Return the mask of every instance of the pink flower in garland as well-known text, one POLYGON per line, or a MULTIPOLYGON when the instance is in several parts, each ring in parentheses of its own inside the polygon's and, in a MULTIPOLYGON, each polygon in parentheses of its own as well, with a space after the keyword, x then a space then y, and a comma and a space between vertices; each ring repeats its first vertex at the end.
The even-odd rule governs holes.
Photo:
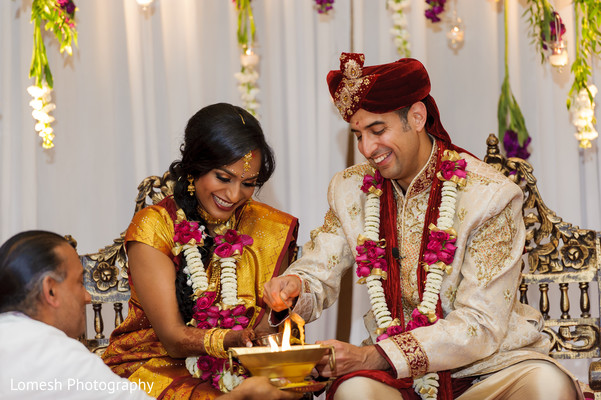
POLYGON ((412 315, 412 320, 407 323, 406 331, 410 331, 414 329, 419 327, 432 325, 432 324, 425 315, 421 314, 417 308, 413 310, 412 315))
POLYGON ((386 329, 386 331, 377 338, 377 342, 402 333, 410 331, 419 327, 428 326, 433 324, 428 320, 427 316, 421 314, 417 308, 415 308, 412 313, 412 318, 407 324, 404 330, 402 326, 396 325, 391 326, 386 329))
POLYGON ((364 175, 363 184, 361 190, 365 193, 370 193, 377 190, 382 190, 384 180, 379 171, 377 169, 373 176, 368 174, 364 175))
POLYGON ((385 333, 381 334, 377 339, 378 343, 380 341, 399 334, 404 332, 404 328, 398 325, 394 325, 387 328, 385 333))
POLYGON ((224 235, 220 235, 215 238, 215 242, 217 246, 214 252, 214 254, 221 258, 226 258, 241 254, 243 250, 244 246, 252 245, 253 240, 250 236, 242 234, 238 234, 238 232, 234 230, 230 229, 224 235))
POLYGON ((201 373, 200 379, 204 381, 208 380, 212 375, 216 368, 221 364, 220 361, 224 361, 226 360, 218 359, 207 355, 205 356, 200 356, 197 362, 197 366, 201 373))
POLYGON ((387 263, 384 257, 385 255, 385 251, 383 247, 374 241, 366 240, 363 244, 356 247, 357 253, 356 261, 357 265, 356 273, 359 278, 369 276, 373 268, 378 268, 385 272, 387 271, 387 263))
POLYGON ((454 258, 454 255, 457 248, 454 244, 456 239, 451 237, 447 232, 438 230, 440 231, 431 231, 424 255, 424 261, 429 265, 433 264, 440 261, 447 265, 451 264, 454 258))
POLYGON ((466 178, 467 175, 465 169, 467 165, 466 161, 463 159, 455 161, 446 160, 441 163, 441 168, 440 172, 444 179, 451 180, 453 176, 457 176, 457 178, 466 178))
POLYGON ((202 245, 203 241, 203 231, 199 229, 199 222, 183 220, 175 225, 175 234, 173 239, 175 243, 183 244, 188 244, 191 240, 195 240, 196 244, 202 245))

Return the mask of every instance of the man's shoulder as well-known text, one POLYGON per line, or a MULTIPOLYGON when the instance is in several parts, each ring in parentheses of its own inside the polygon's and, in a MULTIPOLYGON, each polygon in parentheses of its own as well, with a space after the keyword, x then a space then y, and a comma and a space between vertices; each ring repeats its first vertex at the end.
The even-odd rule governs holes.
POLYGON ((510 186, 515 186, 515 190, 520 188, 503 174, 491 165, 468 154, 462 154, 467 163, 466 171, 468 175, 468 181, 470 185, 497 186, 509 185, 510 186))

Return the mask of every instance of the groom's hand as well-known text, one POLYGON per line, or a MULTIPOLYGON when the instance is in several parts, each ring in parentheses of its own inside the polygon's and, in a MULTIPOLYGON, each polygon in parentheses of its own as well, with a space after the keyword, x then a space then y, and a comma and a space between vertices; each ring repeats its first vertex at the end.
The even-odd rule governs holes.
POLYGON ((301 281, 299 277, 294 275, 287 275, 273 278, 264 285, 264 290, 263 299, 268 306, 273 310, 277 312, 284 310, 293 306, 295 298, 299 296, 301 291, 301 281))
POLYGON ((331 355, 324 355, 315 367, 321 376, 328 377, 337 377, 359 370, 388 370, 390 366, 384 357, 381 356, 374 346, 365 346, 359 347, 348 343, 335 340, 327 340, 325 341, 318 341, 315 343, 327 346, 332 346, 334 350, 335 370, 330 369, 334 365, 330 365, 331 355))

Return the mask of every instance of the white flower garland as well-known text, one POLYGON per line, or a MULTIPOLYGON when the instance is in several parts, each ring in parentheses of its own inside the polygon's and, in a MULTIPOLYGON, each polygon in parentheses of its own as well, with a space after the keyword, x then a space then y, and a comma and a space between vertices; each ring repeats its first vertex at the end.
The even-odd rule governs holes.
MULTIPOLYGON (((589 148, 592 146, 591 141, 598 137, 598 133, 595 128, 594 123, 595 118, 594 113, 595 104, 590 98, 586 88, 583 88, 572 100, 570 111, 572 119, 572 123, 577 129, 575 136, 579 141, 579 146, 582 148, 589 148)), ((588 88, 593 98, 594 98, 597 93, 597 89, 595 85, 589 85, 588 88)))
POLYGON ((255 117, 258 118, 258 112, 259 104, 257 100, 257 96, 259 92, 257 85, 259 75, 257 68, 259 61, 259 56, 250 49, 249 49, 240 56, 241 64, 241 71, 234 74, 235 77, 238 81, 238 89, 240 93, 244 108, 255 117))
POLYGON ((34 98, 29 104, 33 109, 32 114, 33 118, 38 121, 35 126, 35 129, 43 140, 42 145, 45 150, 54 147, 53 139, 55 137, 51 123, 56 119, 52 116, 48 114, 56 108, 55 104, 51 102, 51 95, 52 89, 44 81, 42 87, 36 86, 31 86, 27 88, 28 93, 34 98))
MULTIPOLYGON (((184 255, 187 265, 182 271, 188 275, 187 285, 192 287, 194 295, 192 299, 196 300, 209 288, 208 277, 199 250, 196 244, 187 244, 183 246, 184 255)), ((221 267, 220 278, 222 290, 221 296, 223 305, 233 306, 243 302, 238 298, 237 287, 236 260, 233 256, 227 258, 220 258, 219 262, 221 267)), ((230 391, 243 381, 244 378, 233 375, 228 371, 224 371, 222 383, 225 390, 230 391)), ((198 368, 198 356, 193 356, 185 358, 185 365, 190 374, 195 377, 200 377, 201 372, 198 368)), ((205 227, 200 225, 199 230, 204 238, 206 235, 204 231, 205 227)))
MULTIPOLYGON (((451 272, 450 267, 441 262, 429 265, 426 281, 422 302, 416 308, 424 315, 435 318, 435 314, 444 272, 451 272)), ((393 322, 390 311, 387 305, 381 280, 382 276, 374 274, 366 278, 371 307, 379 329, 386 330, 393 322)), ((455 212, 458 184, 451 180, 443 181, 443 186, 441 190, 441 201, 437 223, 437 229, 446 231, 452 229, 453 220, 455 212)), ((369 192, 367 196, 365 208, 365 229, 362 235, 375 242, 379 241, 380 215, 380 192, 369 192)), ((433 372, 414 379, 413 387, 423 400, 436 399, 439 385, 437 372, 433 372)))
POLYGON ((407 28, 407 19, 405 13, 405 9, 410 5, 409 0, 387 0, 387 6, 392 14, 393 28, 391 28, 391 33, 393 34, 395 46, 400 57, 410 57, 411 54, 409 40, 409 36, 407 28))

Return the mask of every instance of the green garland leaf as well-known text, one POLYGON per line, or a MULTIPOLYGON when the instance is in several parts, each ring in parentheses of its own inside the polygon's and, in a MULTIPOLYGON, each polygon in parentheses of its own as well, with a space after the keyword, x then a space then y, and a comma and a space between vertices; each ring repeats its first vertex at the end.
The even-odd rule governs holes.
POLYGON ((33 40, 33 49, 32 60, 29 73, 30 78, 35 78, 35 85, 41 87, 44 80, 51 89, 53 86, 53 80, 48 61, 42 33, 42 25, 45 20, 44 30, 52 32, 59 43, 61 54, 65 51, 70 55, 72 54, 72 46, 77 44, 77 37, 76 24, 74 18, 76 7, 70 15, 59 3, 58 0, 33 0, 32 7, 31 21, 34 25, 33 40))

